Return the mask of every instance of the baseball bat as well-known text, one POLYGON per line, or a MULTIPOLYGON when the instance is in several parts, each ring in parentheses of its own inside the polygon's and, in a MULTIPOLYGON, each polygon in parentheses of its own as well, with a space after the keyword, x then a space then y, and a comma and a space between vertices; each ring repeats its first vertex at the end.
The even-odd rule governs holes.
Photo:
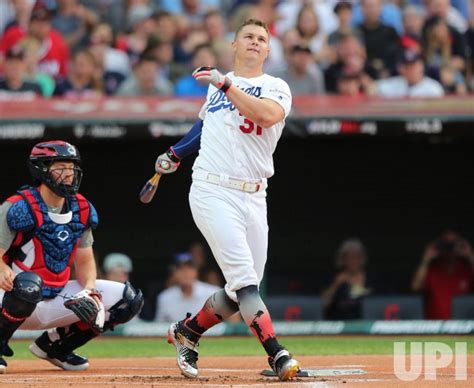
POLYGON ((156 192, 161 176, 161 174, 157 173, 155 173, 153 177, 148 180, 140 192, 139 197, 141 202, 145 204, 150 203, 153 198, 156 192))

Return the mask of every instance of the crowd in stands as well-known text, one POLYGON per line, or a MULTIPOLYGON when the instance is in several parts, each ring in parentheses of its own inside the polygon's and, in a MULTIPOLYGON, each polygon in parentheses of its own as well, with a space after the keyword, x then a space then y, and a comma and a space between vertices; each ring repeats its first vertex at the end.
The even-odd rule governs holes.
POLYGON ((474 5, 472 0, 359 0, 347 1, 325 0, 32 0, 2 0, 0 6, 0 98, 29 98, 33 96, 73 98, 81 97, 167 95, 190 96, 204 96, 207 90, 189 75, 196 66, 215 66, 223 72, 231 71, 232 59, 231 41, 236 28, 247 18, 261 19, 269 25, 271 34, 270 55, 266 63, 266 72, 286 80, 295 96, 308 94, 375 95, 386 97, 436 97, 452 94, 462 95, 474 91, 473 63, 474 41, 474 5))

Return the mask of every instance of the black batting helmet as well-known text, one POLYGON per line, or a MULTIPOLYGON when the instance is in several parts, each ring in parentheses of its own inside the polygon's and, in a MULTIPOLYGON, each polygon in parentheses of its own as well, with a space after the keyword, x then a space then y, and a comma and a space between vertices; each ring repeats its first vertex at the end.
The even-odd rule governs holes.
POLYGON ((30 172, 35 179, 50 188, 53 192, 62 197, 66 197, 77 193, 81 184, 82 176, 82 170, 79 165, 81 161, 80 154, 75 146, 67 142, 58 140, 47 141, 36 144, 31 151, 28 161, 30 172), (59 181, 52 176, 49 168, 54 161, 69 161, 75 163, 74 172, 74 178, 72 184, 66 184, 59 181))

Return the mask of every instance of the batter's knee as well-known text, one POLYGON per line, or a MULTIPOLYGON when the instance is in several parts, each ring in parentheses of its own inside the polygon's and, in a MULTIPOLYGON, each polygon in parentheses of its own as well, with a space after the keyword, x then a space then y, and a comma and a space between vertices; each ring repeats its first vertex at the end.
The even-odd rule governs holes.
POLYGON ((144 298, 141 290, 137 290, 128 282, 126 281, 122 297, 120 300, 109 309, 110 317, 108 323, 114 326, 117 324, 119 324, 127 322, 137 315, 141 311, 143 307, 144 302, 144 298))
POLYGON ((259 295, 258 285, 250 285, 248 286, 246 286, 236 291, 237 298, 239 301, 246 298, 247 297, 255 295, 259 295))
POLYGON ((2 302, 2 306, 10 316, 21 318, 25 318, 31 315, 39 302, 42 300, 42 294, 43 282, 40 276, 33 272, 22 272, 17 274, 13 282, 13 287, 11 291, 5 292, 4 297, 2 302))

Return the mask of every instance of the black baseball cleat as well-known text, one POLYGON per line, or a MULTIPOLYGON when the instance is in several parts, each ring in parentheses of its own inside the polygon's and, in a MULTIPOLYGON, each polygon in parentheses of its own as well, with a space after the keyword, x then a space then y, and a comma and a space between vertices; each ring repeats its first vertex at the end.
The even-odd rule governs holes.
POLYGON ((197 365, 198 357, 198 345, 199 336, 198 336, 185 327, 185 321, 191 316, 188 314, 186 319, 172 324, 168 331, 168 343, 175 346, 177 354, 177 363, 179 368, 184 376, 190 378, 196 378, 198 375, 198 369, 197 365))
POLYGON ((286 349, 282 349, 273 357, 268 357, 268 362, 273 371, 275 372, 281 381, 287 381, 292 379, 297 376, 300 369, 300 365, 298 361, 294 359, 286 349))
POLYGON ((50 338, 46 330, 42 335, 35 340, 29 347, 29 350, 38 358, 48 361, 54 365, 64 370, 73 371, 79 371, 87 369, 89 366, 88 359, 73 352, 66 354, 59 354, 53 350, 53 342, 50 338))
POLYGON ((6 361, 4 360, 3 356, 11 357, 14 354, 12 349, 10 348, 8 344, 8 340, 0 340, 0 374, 4 374, 6 373, 7 365, 8 365, 6 361))

